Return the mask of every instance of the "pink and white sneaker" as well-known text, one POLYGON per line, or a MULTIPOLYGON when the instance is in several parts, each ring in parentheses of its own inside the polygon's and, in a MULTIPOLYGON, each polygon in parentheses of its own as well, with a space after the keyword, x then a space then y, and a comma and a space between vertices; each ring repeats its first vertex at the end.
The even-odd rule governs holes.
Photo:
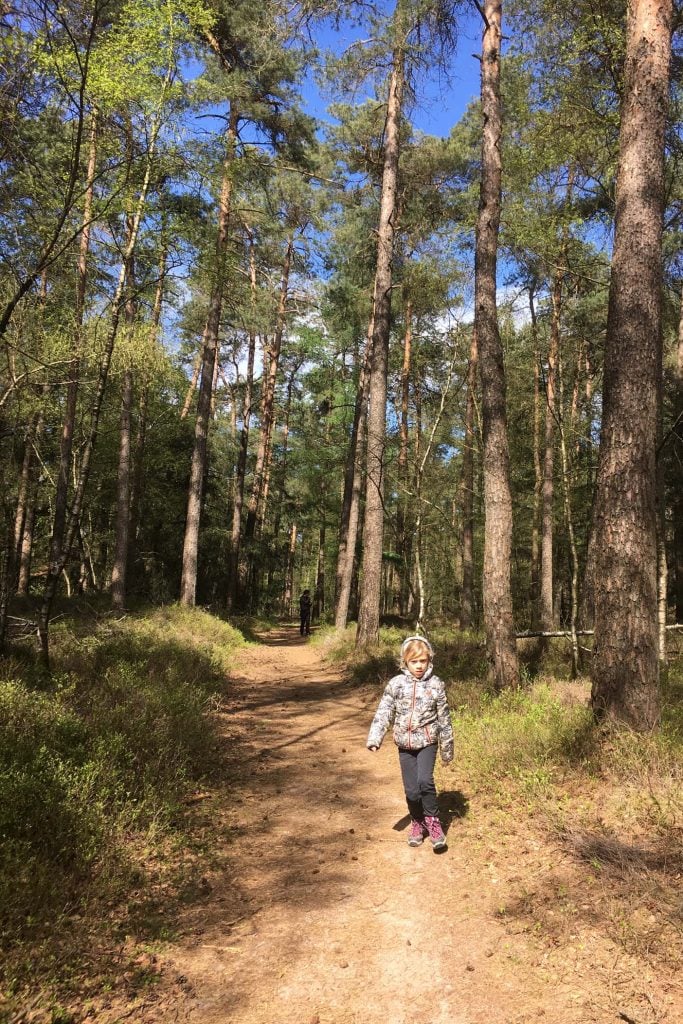
POLYGON ((447 843, 445 835, 443 831, 438 817, 434 816, 425 816, 425 826, 434 850, 439 851, 447 848, 447 843))
POLYGON ((408 838, 408 845, 412 847, 416 847, 422 844, 424 837, 425 827, 422 821, 411 819, 411 826, 408 838))

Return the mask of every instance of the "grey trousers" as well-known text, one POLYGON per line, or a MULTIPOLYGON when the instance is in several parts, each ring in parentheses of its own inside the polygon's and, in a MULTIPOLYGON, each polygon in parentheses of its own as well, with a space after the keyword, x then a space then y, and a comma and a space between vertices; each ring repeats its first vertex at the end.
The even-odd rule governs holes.
POLYGON ((433 777, 438 744, 434 743, 419 750, 410 750, 399 748, 399 758, 402 777, 408 808, 412 819, 421 820, 426 816, 438 816, 438 809, 436 789, 433 777))

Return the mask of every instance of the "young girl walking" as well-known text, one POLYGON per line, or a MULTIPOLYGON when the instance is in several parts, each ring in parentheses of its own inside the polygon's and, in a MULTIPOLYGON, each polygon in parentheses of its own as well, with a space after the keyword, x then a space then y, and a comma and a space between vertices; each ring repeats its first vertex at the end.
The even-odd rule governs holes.
POLYGON ((436 789, 433 776, 438 746, 444 765, 452 762, 454 750, 453 732, 444 684, 433 672, 433 649, 425 637, 409 636, 402 644, 400 654, 401 674, 389 679, 372 723, 366 745, 373 752, 377 751, 389 726, 393 720, 393 737, 398 749, 401 772, 411 823, 408 840, 409 846, 419 846, 428 835, 435 851, 446 849, 446 839, 439 820, 436 789))

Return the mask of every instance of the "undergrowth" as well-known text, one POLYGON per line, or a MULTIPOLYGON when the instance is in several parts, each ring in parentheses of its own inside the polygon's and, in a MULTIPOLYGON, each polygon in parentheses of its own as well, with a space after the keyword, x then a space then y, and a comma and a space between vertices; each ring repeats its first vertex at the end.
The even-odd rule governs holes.
POLYGON ((242 632, 205 612, 173 606, 119 619, 64 616, 52 629, 52 676, 47 679, 34 654, 18 651, 0 661, 0 903, 0 932, 5 951, 37 939, 46 930, 53 933, 58 919, 77 913, 95 894, 124 893, 131 880, 139 882, 140 870, 132 853, 137 843, 149 852, 178 826, 183 799, 212 771, 214 744, 207 710, 214 695, 222 689, 236 649, 245 643, 242 632))

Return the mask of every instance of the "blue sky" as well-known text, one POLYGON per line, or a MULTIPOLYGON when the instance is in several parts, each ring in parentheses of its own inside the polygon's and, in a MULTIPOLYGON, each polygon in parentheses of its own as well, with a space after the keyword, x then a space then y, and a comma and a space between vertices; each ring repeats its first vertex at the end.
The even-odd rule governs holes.
MULTIPOLYGON (((473 54, 479 54, 481 47, 481 17, 473 6, 460 18, 458 45, 447 74, 427 73, 417 84, 417 101, 410 115, 414 125, 425 133, 446 137, 455 123, 459 120, 469 103, 479 95, 479 62, 473 54)), ((313 41, 321 49, 340 53, 353 41, 363 36, 363 32, 343 25, 338 32, 328 26, 317 26, 313 41)), ((321 120, 327 120, 326 106, 329 101, 318 89, 313 74, 309 74, 304 85, 303 96, 306 112, 321 120)), ((373 94, 371 85, 366 91, 360 91, 356 98, 359 102, 373 94)))

